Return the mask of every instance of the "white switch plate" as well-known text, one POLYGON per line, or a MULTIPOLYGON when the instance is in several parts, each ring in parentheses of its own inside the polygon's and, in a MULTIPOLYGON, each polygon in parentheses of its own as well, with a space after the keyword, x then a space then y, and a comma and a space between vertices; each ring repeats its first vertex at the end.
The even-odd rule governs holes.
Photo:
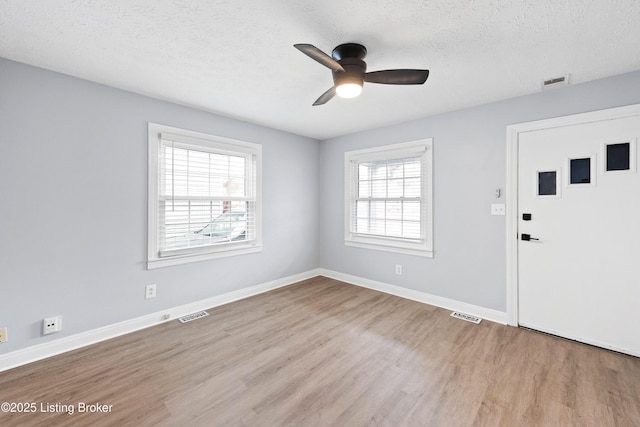
POLYGON ((506 212, 506 205, 504 204, 491 204, 491 215, 505 216, 506 212))

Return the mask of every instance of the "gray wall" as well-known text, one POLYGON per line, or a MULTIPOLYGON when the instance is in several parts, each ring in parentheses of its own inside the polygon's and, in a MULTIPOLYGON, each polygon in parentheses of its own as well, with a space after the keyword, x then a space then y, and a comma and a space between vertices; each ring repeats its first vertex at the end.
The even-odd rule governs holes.
POLYGON ((9 327, 9 342, 0 346, 0 354, 134 318, 151 313, 314 269, 318 266, 318 141, 148 98, 112 88, 13 62, 0 59, 0 327, 9 327), (263 144, 263 252, 148 271, 145 267, 147 223, 147 125, 148 121, 263 144), (64 331, 44 337, 40 333, 42 318, 62 314, 64 331), (158 297, 144 300, 144 284, 157 283, 158 297))
POLYGON ((320 265, 327 269, 420 291, 500 311, 506 311, 506 276, 505 217, 490 215, 490 203, 505 203, 504 197, 496 199, 494 193, 498 187, 504 192, 506 179, 506 125, 631 104, 640 103, 640 71, 615 77, 578 85, 552 89, 535 94, 324 141, 320 151, 320 202, 321 210, 320 265), (420 139, 434 137, 434 259, 343 246, 344 199, 344 151, 420 139), (395 264, 403 264, 403 276, 395 276, 395 264))
POLYGON ((498 310, 505 311, 505 217, 489 216, 489 204, 505 200, 494 198, 495 188, 505 189, 505 127, 511 124, 640 102, 640 72, 554 90, 319 142, 314 140, 183 107, 17 63, 0 59, 0 327, 9 327, 10 342, 0 345, 1 354, 321 267, 498 310), (263 144, 264 252, 149 271, 145 269, 147 216, 147 121, 263 144), (434 137, 434 175, 435 257, 430 259, 349 247, 343 245, 344 194, 344 151, 418 139, 434 137), (45 337, 40 336, 41 318, 61 314, 64 318, 64 331, 45 337), (144 300, 144 284, 157 283, 158 298, 144 300), (403 276, 394 275, 394 264, 403 264, 403 276))

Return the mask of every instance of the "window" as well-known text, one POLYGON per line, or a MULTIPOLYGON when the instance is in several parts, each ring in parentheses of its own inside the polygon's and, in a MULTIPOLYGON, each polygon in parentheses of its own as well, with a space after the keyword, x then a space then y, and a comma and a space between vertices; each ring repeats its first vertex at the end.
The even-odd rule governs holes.
POLYGON ((557 189, 558 185, 557 180, 557 171, 537 171, 538 179, 538 185, 537 196, 557 196, 557 189))
POLYGON ((612 142, 603 142, 601 145, 601 153, 604 160, 601 163, 601 173, 610 175, 619 174, 635 173, 636 169, 636 146, 637 142, 635 137, 627 140, 612 142))
POLYGON ((570 172, 569 181, 570 184, 587 184, 591 183, 591 170, 592 166, 591 158, 580 158, 578 159, 569 159, 569 168, 570 172))
POLYGON ((606 171, 630 170, 630 143, 628 142, 626 143, 610 144, 606 144, 606 171))
POLYGON ((593 188, 596 184, 596 157, 594 153, 593 155, 567 158, 564 173, 564 185, 569 188, 593 188))
POLYGON ((260 145, 149 123, 149 220, 148 268, 153 268, 259 251, 261 247, 260 216, 260 181, 261 149, 260 145))
POLYGON ((345 192, 346 196, 345 235, 345 245, 390 251, 429 257, 433 256, 432 225, 432 139, 430 139, 346 152, 345 157, 345 192))

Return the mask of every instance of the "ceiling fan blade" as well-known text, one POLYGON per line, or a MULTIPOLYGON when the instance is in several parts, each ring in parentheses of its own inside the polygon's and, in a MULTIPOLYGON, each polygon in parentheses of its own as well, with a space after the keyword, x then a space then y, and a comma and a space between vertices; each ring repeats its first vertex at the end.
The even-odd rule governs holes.
POLYGON ((335 87, 331 87, 331 88, 322 94, 313 104, 313 106, 317 106, 325 104, 327 102, 333 98, 336 94, 336 92, 335 87))
POLYGON ((295 44, 294 47, 321 64, 327 67, 336 72, 345 72, 344 68, 335 60, 331 57, 326 54, 316 47, 310 44, 295 44))
POLYGON ((398 85, 412 85, 423 84, 427 79, 429 74, 429 70, 407 69, 397 69, 393 70, 384 70, 365 73, 364 81, 371 83, 389 84, 398 85))

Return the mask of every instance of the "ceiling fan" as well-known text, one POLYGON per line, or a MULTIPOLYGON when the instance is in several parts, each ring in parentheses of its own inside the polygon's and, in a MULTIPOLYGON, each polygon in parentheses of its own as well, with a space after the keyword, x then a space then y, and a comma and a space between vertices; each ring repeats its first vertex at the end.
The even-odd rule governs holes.
POLYGON ((332 70, 334 86, 321 95, 313 104, 313 106, 323 105, 336 95, 345 98, 357 97, 361 92, 364 82, 397 85, 416 85, 425 83, 429 74, 429 70, 411 69, 397 69, 366 72, 366 65, 364 61, 367 51, 364 46, 356 43, 346 43, 338 46, 333 49, 331 57, 316 47, 310 44, 295 44, 294 47, 316 61, 332 70))

